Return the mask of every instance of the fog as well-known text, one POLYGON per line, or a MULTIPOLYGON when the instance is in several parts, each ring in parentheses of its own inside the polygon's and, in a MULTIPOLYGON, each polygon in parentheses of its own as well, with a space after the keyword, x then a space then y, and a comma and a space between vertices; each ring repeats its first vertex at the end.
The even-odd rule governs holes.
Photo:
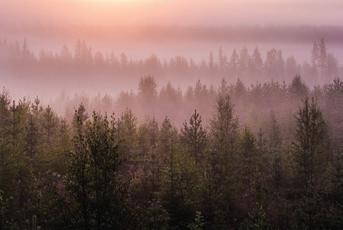
MULTIPOLYGON (((41 54, 45 52, 52 56, 61 51, 62 47, 67 46, 72 52, 78 40, 85 41, 92 50, 92 56, 99 50, 105 59, 112 54, 118 57, 124 52, 128 60, 139 62, 155 54, 162 63, 179 56, 199 65, 208 63, 210 52, 216 57, 220 48, 229 59, 234 49, 239 50, 246 48, 251 52, 257 47, 261 52, 263 59, 272 48, 282 51, 284 59, 294 57, 299 65, 311 63, 313 42, 321 38, 325 38, 328 51, 340 62, 343 58, 343 30, 340 23, 343 19, 341 12, 343 4, 340 0, 321 1, 317 0, 281 0, 277 1, 267 0, 251 0, 233 1, 223 0, 205 1, 133 0, 15 0, 1 0, 0 5, 0 39, 13 45, 17 42, 21 45, 25 43, 38 62, 41 54)), ((17 69, 0 70, 2 85, 12 91, 15 96, 42 96, 50 100, 63 92, 70 94, 85 92, 91 94, 106 93, 117 95, 122 90, 133 90, 139 78, 146 74, 155 75, 156 81, 163 83, 170 81, 182 88, 193 83, 197 80, 215 84, 223 78, 233 83, 238 76, 229 78, 227 73, 220 73, 214 78, 208 78, 210 74, 199 74, 193 71, 187 79, 184 73, 169 73, 148 69, 125 74, 124 81, 121 72, 113 73, 104 80, 98 82, 95 78, 102 78, 101 73, 93 73, 91 78, 81 80, 81 73, 77 71, 63 75, 52 71, 45 72, 46 77, 41 76, 43 71, 38 70, 45 65, 41 63, 35 73, 28 72, 24 73, 17 69)), ((266 79, 247 79, 243 80, 248 84, 266 79)), ((309 81, 311 86, 322 83, 309 81)), ((286 81, 292 79, 287 75, 286 81)), ((297 75, 304 73, 296 71, 297 75)))
POLYGON ((113 230, 161 229, 165 230, 268 229, 343 229, 343 13, 343 0, 0 0, 0 230, 44 229, 113 230))
MULTIPOLYGON (((63 93, 69 95, 77 93, 86 93, 90 95, 105 94, 116 96, 123 90, 135 90, 140 78, 146 75, 152 75, 158 83, 163 84, 170 82, 183 90, 199 80, 209 85, 218 85, 222 79, 232 83, 239 79, 248 85, 253 83, 271 81, 290 82, 298 73, 310 87, 327 83, 340 76, 343 47, 340 43, 325 41, 325 55, 329 54, 330 60, 330 76, 319 78, 313 75, 313 44, 318 38, 297 43, 291 40, 287 41, 280 41, 276 38, 268 42, 259 39, 242 41, 218 41, 214 39, 185 39, 181 38, 165 41, 152 39, 148 41, 133 40, 112 42, 107 40, 91 38, 87 40, 73 39, 69 37, 59 39, 53 38, 41 38, 30 36, 29 38, 19 39, 10 38, 1 40, 0 45, 1 54, 0 59, 2 85, 11 91, 13 95, 20 97, 27 96, 31 97, 42 96, 47 101, 53 99, 63 93), (260 68, 261 73, 254 72, 255 67, 250 63, 255 58, 261 58, 260 68), (271 66, 267 66, 269 61, 271 66), (254 53, 257 49, 258 53, 254 53)), ((275 34, 271 28, 271 34, 275 34)))

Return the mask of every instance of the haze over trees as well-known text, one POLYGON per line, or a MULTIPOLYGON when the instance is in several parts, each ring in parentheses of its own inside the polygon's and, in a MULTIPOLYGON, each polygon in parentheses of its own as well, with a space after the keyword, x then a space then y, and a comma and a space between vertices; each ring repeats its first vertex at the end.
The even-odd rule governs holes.
POLYGON ((0 229, 228 229, 340 229, 342 225, 342 162, 343 124, 341 117, 343 101, 343 82, 337 79, 326 85, 312 89, 305 85, 300 76, 295 77, 289 85, 272 82, 247 87, 240 81, 231 85, 223 81, 219 87, 208 88, 200 82, 185 92, 176 89, 170 84, 159 88, 152 76, 141 78, 138 94, 122 95, 118 102, 103 100, 96 102, 98 113, 86 109, 90 104, 79 104, 70 116, 61 117, 55 113, 51 107, 41 105, 39 99, 13 101, 7 91, 2 92, 0 98, 0 208, 0 229), (126 108, 115 114, 105 113, 108 107, 115 107, 120 103, 126 108), (137 117, 130 107, 139 114, 149 110, 144 119, 137 117), (162 110, 166 114, 157 114, 162 110))
POLYGON ((178 55, 170 57, 159 57, 155 55, 151 55, 145 58, 133 58, 124 53, 107 52, 95 50, 84 41, 78 40, 74 46, 64 46, 59 50, 39 50, 30 48, 29 43, 25 40, 21 42, 13 42, 5 40, 0 40, 0 61, 1 73, 6 81, 35 85, 52 84, 60 90, 70 90, 82 85, 89 85, 98 86, 97 89, 105 89, 109 93, 108 84, 117 84, 127 89, 133 87, 132 83, 138 81, 141 76, 145 74, 154 75, 157 80, 164 83, 170 81, 180 84, 190 84, 197 80, 201 80, 208 84, 217 84, 224 78, 231 83, 239 79, 247 84, 262 83, 267 81, 288 82, 296 75, 300 74, 305 82, 311 87, 328 83, 338 77, 342 71, 336 58, 327 48, 325 40, 321 39, 314 42, 310 60, 306 61, 298 60, 293 56, 284 56, 282 50, 275 48, 262 51, 257 47, 252 50, 244 48, 225 51, 220 47, 216 52, 209 51, 208 57, 193 57, 178 55), (61 83, 66 81, 67 85, 61 83), (68 85, 74 86, 70 89, 68 85))
POLYGON ((342 3, 338 0, 309 0, 171 1, 143 0, 0 0, 0 88, 0 125, 0 230, 118 230, 219 230, 223 229, 254 230, 290 229, 299 230, 343 230, 343 69, 341 63, 343 56, 343 29, 340 25, 342 3))

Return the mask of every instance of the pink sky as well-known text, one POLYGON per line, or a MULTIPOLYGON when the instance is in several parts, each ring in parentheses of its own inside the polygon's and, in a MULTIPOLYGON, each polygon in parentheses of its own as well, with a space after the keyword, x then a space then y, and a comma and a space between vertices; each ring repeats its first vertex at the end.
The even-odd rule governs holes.
POLYGON ((281 24, 301 24, 314 25, 318 24, 331 25, 340 25, 343 20, 343 1, 339 0, 228 0, 0 0, 0 22, 14 23, 18 24, 37 23, 43 24, 50 23, 64 24, 68 23, 85 25, 89 24, 116 25, 120 24, 147 25, 208 25, 258 25, 272 24, 276 25, 281 24))

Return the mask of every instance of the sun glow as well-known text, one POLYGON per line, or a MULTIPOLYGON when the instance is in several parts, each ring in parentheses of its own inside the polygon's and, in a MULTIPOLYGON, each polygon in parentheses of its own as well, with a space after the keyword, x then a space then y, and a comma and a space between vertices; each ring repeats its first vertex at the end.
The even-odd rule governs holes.
POLYGON ((149 0, 77 0, 80 1, 96 4, 101 5, 119 5, 136 4, 142 4, 149 2, 149 0))

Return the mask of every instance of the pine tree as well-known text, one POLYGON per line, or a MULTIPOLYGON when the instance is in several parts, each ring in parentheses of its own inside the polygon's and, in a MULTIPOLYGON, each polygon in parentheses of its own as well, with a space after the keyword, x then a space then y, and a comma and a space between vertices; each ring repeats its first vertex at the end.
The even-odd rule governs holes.
POLYGON ((262 175, 259 175, 258 172, 257 151, 256 140, 254 136, 249 129, 245 128, 242 135, 240 142, 240 171, 242 191, 241 195, 246 199, 251 202, 253 198, 251 195, 256 194, 257 182, 257 178, 262 175))
POLYGON ((233 76, 231 77, 235 78, 238 78, 239 76, 238 66, 239 64, 239 57, 235 48, 231 56, 231 58, 229 64, 231 72, 233 76))
POLYGON ((165 155, 165 170, 162 191, 162 202, 169 214, 170 219, 169 224, 171 227, 176 229, 181 228, 181 229, 186 228, 192 219, 193 213, 192 205, 194 197, 195 184, 193 180, 194 176, 194 168, 189 158, 181 153, 178 141, 178 137, 176 129, 171 125, 170 121, 167 117, 162 124, 160 132, 160 146, 161 156, 165 155))
POLYGON ((308 91, 309 91, 307 87, 304 83, 301 78, 302 77, 298 75, 294 77, 289 87, 289 90, 291 94, 301 99, 303 99, 308 95, 308 91))
POLYGON ((74 121, 74 136, 73 141, 74 147, 69 159, 67 179, 67 190, 73 201, 73 206, 76 217, 75 221, 76 226, 82 226, 83 229, 112 229, 114 228, 123 229, 130 224, 126 220, 127 216, 125 198, 128 192, 125 180, 119 174, 121 166, 123 162, 119 156, 116 133, 113 129, 114 128, 113 121, 108 120, 107 116, 103 116, 93 112, 92 119, 88 120, 83 105, 75 112, 74 121))
POLYGON ((332 183, 332 204, 331 202, 330 207, 333 211, 329 215, 330 221, 329 219, 330 227, 333 229, 339 229, 341 225, 342 227, 343 221, 343 217, 342 219, 343 211, 343 156, 339 151, 335 150, 333 156, 333 162, 332 183))
POLYGON ((239 136, 238 131, 238 122, 233 113, 233 107, 230 98, 228 94, 219 94, 217 100, 217 110, 210 124, 210 150, 207 159, 206 173, 205 179, 207 187, 205 191, 205 196, 206 204, 204 208, 206 210, 206 220, 213 225, 212 229, 223 229, 227 228, 227 223, 231 221, 225 218, 231 207, 230 204, 232 201, 232 193, 235 186, 234 181, 236 176, 237 157, 236 153, 238 148, 238 140, 239 136))
POLYGON ((272 176, 273 184, 275 187, 279 187, 281 185, 283 177, 282 158, 281 153, 282 155, 281 149, 282 151, 282 137, 280 128, 275 116, 274 112, 272 112, 271 115, 271 124, 269 134, 269 150, 271 154, 272 160, 271 164, 272 166, 272 176))
POLYGON ((19 104, 13 101, 11 106, 9 107, 10 113, 8 132, 9 148, 9 152, 15 160, 15 167, 16 171, 15 178, 16 183, 15 188, 16 192, 15 201, 16 208, 20 210, 17 218, 22 218, 31 206, 30 205, 30 201, 32 197, 31 189, 32 181, 32 173, 30 169, 28 159, 25 155, 25 130, 26 120, 28 112, 29 107, 27 101, 19 101, 19 104))
POLYGON ((299 200, 297 201, 300 223, 303 228, 310 229, 319 228, 318 224, 322 221, 320 217, 322 211, 322 196, 327 193, 328 185, 328 174, 330 155, 328 145, 328 138, 326 125, 321 112, 313 98, 311 101, 305 99, 303 107, 299 109, 296 117, 297 121, 296 136, 294 146, 295 182, 295 188, 298 194, 299 200))
POLYGON ((170 120, 167 116, 163 121, 161 125, 161 128, 159 134, 159 141, 158 145, 159 157, 161 157, 165 163, 166 164, 168 164, 168 161, 172 166, 173 164, 174 154, 173 154, 176 147, 177 137, 177 131, 173 126, 170 120))
POLYGON ((157 191, 159 187, 160 183, 161 166, 163 161, 160 157, 158 153, 158 144, 159 130, 158 123, 154 119, 145 123, 139 127, 138 132, 138 139, 139 159, 141 163, 143 169, 142 182, 141 180, 142 186, 145 186, 145 194, 150 194, 145 197, 153 196, 152 193, 157 191))
POLYGON ((316 75, 317 73, 318 75, 318 70, 320 55, 319 45, 318 45, 317 41, 315 41, 313 42, 312 55, 312 67, 314 70, 316 75))
POLYGON ((197 211, 196 214, 195 218, 193 223, 188 225, 188 229, 191 230, 203 230, 204 228, 205 223, 204 222, 204 218, 201 212, 197 211))
POLYGON ((35 114, 30 113, 28 116, 28 123, 26 127, 26 142, 25 146, 26 150, 26 154, 33 160, 38 151, 38 146, 39 130, 37 118, 33 115, 35 114))
POLYGON ((328 72, 328 56, 326 48, 326 44, 324 38, 322 38, 319 42, 319 78, 320 82, 324 81, 327 76, 328 72))
POLYGON ((218 65, 220 70, 223 70, 226 64, 226 57, 224 55, 222 47, 220 47, 218 51, 218 65))
POLYGON ((124 208, 121 193, 123 188, 118 181, 117 174, 119 170, 120 162, 117 144, 112 132, 108 118, 95 113, 93 113, 92 122, 87 124, 85 133, 86 137, 87 153, 89 161, 89 175, 90 185, 89 198, 91 199, 92 211, 95 223, 95 229, 111 229, 122 225, 123 216, 121 214, 126 210, 121 210, 124 208))
POLYGON ((239 229, 254 230, 264 230, 273 229, 271 225, 268 223, 268 219, 266 215, 266 212, 262 205, 258 204, 257 203, 257 207, 254 210, 249 212, 249 216, 241 225, 239 229))
POLYGON ((156 83, 153 77, 151 76, 146 76, 142 78, 139 83, 139 93, 143 99, 144 98, 148 103, 151 103, 152 101, 157 95, 156 87, 157 87, 156 83))
POLYGON ((209 57, 209 62, 208 60, 209 64, 208 62, 209 68, 212 72, 214 68, 214 63, 213 52, 210 52, 209 57))
POLYGON ((75 112, 73 120, 73 126, 75 134, 73 138, 74 150, 71 155, 68 164, 67 190, 71 193, 71 198, 75 200, 75 212, 79 213, 80 217, 77 217, 76 221, 78 225, 82 226, 83 229, 87 230, 91 229, 90 220, 91 216, 90 209, 90 200, 88 192, 90 180, 89 182, 89 155, 87 154, 87 150, 85 132, 85 123, 88 118, 83 105, 79 105, 81 106, 75 112))
POLYGON ((206 147, 206 132, 204 128, 202 126, 202 120, 200 114, 195 110, 190 119, 189 123, 185 121, 183 129, 181 131, 181 137, 185 146, 186 146, 187 152, 191 154, 191 155, 195 160, 198 164, 201 163, 206 147))
POLYGON ((217 111, 212 120, 211 121, 211 135, 213 139, 212 142, 212 150, 223 157, 224 162, 229 164, 233 157, 238 136, 238 122, 233 113, 233 106, 231 103, 230 97, 226 94, 218 95, 217 104, 217 111))
POLYGON ((261 54, 258 48, 255 48, 252 56, 252 63, 254 72, 251 74, 255 74, 255 76, 260 77, 261 77, 263 69, 263 61, 261 55, 261 54))
POLYGON ((122 156, 124 161, 131 161, 131 163, 134 163, 139 157, 137 151, 137 119, 134 115, 131 110, 127 109, 116 122, 117 126, 116 128, 118 144, 119 152, 121 152, 121 158, 122 156))
POLYGON ((58 119, 54 113, 53 112, 50 106, 48 106, 42 113, 41 123, 42 125, 42 129, 44 140, 44 144, 48 146, 47 147, 51 148, 51 143, 52 145, 53 140, 56 136, 58 124, 58 119))
POLYGON ((4 90, 0 95, 0 222, 0 228, 4 229, 6 225, 12 224, 10 218, 9 210, 11 206, 10 198, 14 193, 15 180, 14 179, 15 175, 14 164, 15 160, 9 150, 7 131, 9 125, 10 113, 9 107, 10 105, 10 99, 8 93, 4 90))

